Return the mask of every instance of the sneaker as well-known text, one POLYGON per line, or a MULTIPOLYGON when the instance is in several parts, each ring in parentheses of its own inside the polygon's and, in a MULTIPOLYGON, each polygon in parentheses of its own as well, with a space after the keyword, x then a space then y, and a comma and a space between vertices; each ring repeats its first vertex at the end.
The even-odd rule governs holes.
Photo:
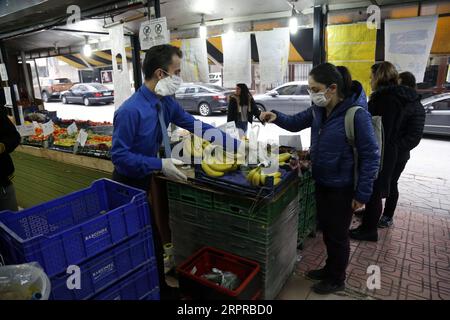
POLYGON ((360 225, 360 227, 350 230, 349 234, 350 238, 355 240, 366 241, 377 242, 378 240, 378 235, 377 231, 370 231, 364 230, 360 225))
POLYGON ((312 280, 323 280, 327 279, 328 275, 327 270, 326 272, 325 268, 321 268, 323 269, 311 270, 306 273, 306 277, 312 280))
POLYGON ((312 286, 313 291, 318 294, 329 294, 345 290, 345 283, 343 282, 336 282, 328 280, 324 280, 318 283, 317 283, 312 286))
POLYGON ((382 216, 378 224, 378 228, 388 228, 392 226, 393 224, 393 219, 389 217, 386 216, 382 216))

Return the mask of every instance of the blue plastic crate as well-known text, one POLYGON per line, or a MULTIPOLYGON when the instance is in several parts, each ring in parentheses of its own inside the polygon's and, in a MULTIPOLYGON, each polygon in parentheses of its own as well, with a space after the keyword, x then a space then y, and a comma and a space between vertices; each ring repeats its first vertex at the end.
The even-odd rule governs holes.
MULTIPOLYGON (((155 259, 151 227, 147 227, 144 231, 116 246, 107 250, 99 255, 90 259, 79 265, 80 271, 80 289, 69 289, 68 284, 74 284, 72 274, 65 273, 50 278, 52 289, 50 298, 56 300, 79 300, 92 298, 106 288, 114 284, 120 279, 131 275, 143 266, 150 264, 156 264, 155 259)), ((158 286, 157 272, 152 282, 156 286, 158 286)))
POLYGON ((147 264, 140 269, 124 279, 120 280, 115 284, 101 292, 92 299, 97 300, 160 300, 158 281, 158 273, 156 264, 155 260, 147 264))
POLYGON ((64 272, 68 265, 78 264, 119 242, 137 233, 149 224, 149 208, 145 192, 107 179, 101 179, 94 182, 90 187, 40 205, 18 212, 4 211, 0 213, 0 252, 8 264, 17 264, 34 261, 39 262, 49 276, 64 272))

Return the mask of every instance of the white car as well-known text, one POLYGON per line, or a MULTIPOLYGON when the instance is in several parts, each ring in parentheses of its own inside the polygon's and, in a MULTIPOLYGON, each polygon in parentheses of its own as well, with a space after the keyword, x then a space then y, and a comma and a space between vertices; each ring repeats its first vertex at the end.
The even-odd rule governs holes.
POLYGON ((307 91, 308 85, 308 81, 296 81, 286 83, 267 92, 265 94, 255 95, 254 98, 257 105, 260 110, 265 111, 276 110, 286 114, 292 115, 305 110, 311 106, 311 100, 307 91))
POLYGON ((426 118, 425 122, 424 133, 429 134, 433 134, 450 136, 450 93, 443 93, 426 98, 421 101, 426 113, 426 118))

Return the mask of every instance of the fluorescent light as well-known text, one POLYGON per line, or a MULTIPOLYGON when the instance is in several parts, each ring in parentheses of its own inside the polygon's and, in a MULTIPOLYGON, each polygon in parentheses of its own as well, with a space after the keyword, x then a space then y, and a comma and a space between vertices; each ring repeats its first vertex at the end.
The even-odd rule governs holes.
POLYGON ((205 39, 206 39, 207 35, 207 28, 204 20, 204 16, 202 13, 202 17, 199 29, 199 32, 200 38, 205 39))
POLYGON ((290 19, 289 20, 289 27, 291 34, 295 34, 298 30, 298 17, 295 10, 295 7, 293 7, 292 10, 292 14, 290 19))
POLYGON ((90 45, 89 44, 85 44, 83 47, 83 55, 87 57, 90 57, 92 53, 92 50, 90 45))
POLYGON ((296 16, 294 16, 290 18, 289 23, 290 32, 293 34, 295 34, 297 32, 298 28, 298 20, 296 16))

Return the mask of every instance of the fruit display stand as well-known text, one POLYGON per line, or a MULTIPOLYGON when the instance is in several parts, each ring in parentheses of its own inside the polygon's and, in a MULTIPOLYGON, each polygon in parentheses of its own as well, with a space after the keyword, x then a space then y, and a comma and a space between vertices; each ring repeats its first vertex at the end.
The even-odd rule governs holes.
POLYGON ((199 183, 195 178, 195 172, 191 169, 185 172, 189 178, 187 182, 173 181, 163 177, 158 177, 162 181, 167 181, 167 194, 171 233, 174 250, 175 262, 179 264, 201 248, 205 246, 211 246, 254 261, 258 262, 261 267, 263 298, 274 300, 293 271, 297 259, 298 215, 299 208, 298 191, 299 178, 291 181, 269 198, 257 198, 199 183))

